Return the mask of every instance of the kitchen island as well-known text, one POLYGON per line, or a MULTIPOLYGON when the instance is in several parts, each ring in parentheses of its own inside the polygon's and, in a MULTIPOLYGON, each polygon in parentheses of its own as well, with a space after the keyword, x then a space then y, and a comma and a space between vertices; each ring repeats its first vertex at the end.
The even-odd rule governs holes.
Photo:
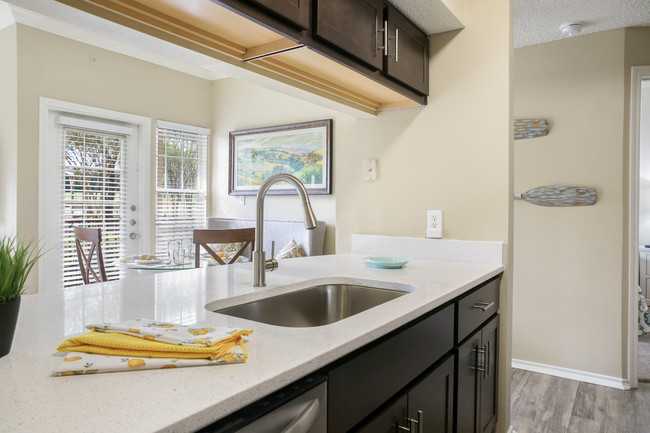
POLYGON ((500 243, 480 243, 367 236, 353 239, 353 253, 283 260, 278 270, 267 275, 267 288, 252 288, 252 267, 250 263, 138 276, 117 281, 65 289, 57 293, 43 293, 23 297, 12 353, 0 360, 0 432, 60 431, 73 432, 190 432, 202 427, 340 358, 452 300, 503 271, 500 243), (239 327, 254 330, 246 345, 249 357, 246 363, 226 365, 60 377, 48 376, 63 358, 54 351, 59 343, 68 337, 83 333, 85 324, 120 321, 134 318, 144 318, 190 325, 239 327), (272 326, 206 311, 205 305, 217 301, 224 307, 305 287, 325 281, 408 287, 408 294, 351 317, 326 326, 302 328, 272 326), (403 269, 375 269, 363 264, 363 257, 369 255, 387 255, 388 248, 394 256, 409 257, 409 263, 403 269))

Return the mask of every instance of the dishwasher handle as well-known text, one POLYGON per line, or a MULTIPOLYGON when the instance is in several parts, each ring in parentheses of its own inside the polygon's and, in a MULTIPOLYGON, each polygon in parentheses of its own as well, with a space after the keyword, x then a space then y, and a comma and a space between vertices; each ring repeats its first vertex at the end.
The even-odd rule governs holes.
POLYGON ((319 399, 317 397, 307 404, 306 408, 281 432, 284 433, 307 433, 309 431, 316 421, 319 413, 320 405, 319 399))

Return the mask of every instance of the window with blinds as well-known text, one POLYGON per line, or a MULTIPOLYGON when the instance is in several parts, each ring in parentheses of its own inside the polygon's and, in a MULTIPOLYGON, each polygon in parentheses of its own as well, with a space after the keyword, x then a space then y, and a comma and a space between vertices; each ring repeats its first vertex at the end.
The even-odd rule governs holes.
POLYGON ((162 256, 167 255, 168 241, 192 237, 193 229, 205 228, 206 214, 207 167, 207 142, 209 130, 202 128, 162 121, 158 121, 156 130, 157 138, 156 179, 155 254, 162 256))
MULTIPOLYGON (((124 240, 123 219, 126 208, 126 197, 128 184, 126 180, 126 134, 101 131, 66 125, 62 125, 62 208, 60 213, 62 220, 62 278, 63 288, 83 284, 78 264, 73 226, 77 226, 102 229, 102 247, 108 280, 119 278, 119 271, 112 264, 119 259, 124 240)), ((84 122, 68 122, 82 125, 84 122)))

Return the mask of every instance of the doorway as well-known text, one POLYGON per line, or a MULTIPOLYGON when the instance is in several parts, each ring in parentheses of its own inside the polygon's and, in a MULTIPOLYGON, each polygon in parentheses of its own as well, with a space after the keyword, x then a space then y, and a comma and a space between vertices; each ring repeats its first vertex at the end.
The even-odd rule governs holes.
POLYGON ((82 284, 75 248, 73 226, 101 228, 104 259, 108 279, 119 279, 122 271, 113 264, 121 257, 147 250, 149 245, 149 212, 148 177, 151 120, 148 118, 49 99, 41 97, 40 116, 39 170, 39 236, 41 244, 47 252, 39 262, 39 291, 73 287, 82 284))
MULTIPOLYGON (((645 252, 645 244, 650 245, 650 201, 643 196, 650 195, 650 128, 650 66, 634 66, 632 70, 630 108, 630 188, 629 237, 628 278, 629 284, 628 299, 629 330, 628 339, 628 373, 630 386, 634 388, 638 386, 640 361, 639 356, 639 311, 640 305, 639 286, 643 296, 650 296, 650 281, 646 277, 646 272, 650 272, 650 252, 645 252)), ((647 378, 650 379, 650 371, 647 378)))

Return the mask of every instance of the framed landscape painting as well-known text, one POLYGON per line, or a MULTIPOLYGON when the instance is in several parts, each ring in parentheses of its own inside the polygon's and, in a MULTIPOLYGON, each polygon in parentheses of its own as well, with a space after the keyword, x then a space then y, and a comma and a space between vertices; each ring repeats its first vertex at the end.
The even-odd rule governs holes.
MULTIPOLYGON (((261 184, 270 176, 281 173, 293 174, 304 184, 309 194, 331 194, 331 150, 332 142, 331 135, 332 119, 315 121, 230 132, 230 160, 229 195, 256 195, 261 184)), ((278 182, 269 189, 268 194, 297 194, 296 190, 286 182, 278 182)))

